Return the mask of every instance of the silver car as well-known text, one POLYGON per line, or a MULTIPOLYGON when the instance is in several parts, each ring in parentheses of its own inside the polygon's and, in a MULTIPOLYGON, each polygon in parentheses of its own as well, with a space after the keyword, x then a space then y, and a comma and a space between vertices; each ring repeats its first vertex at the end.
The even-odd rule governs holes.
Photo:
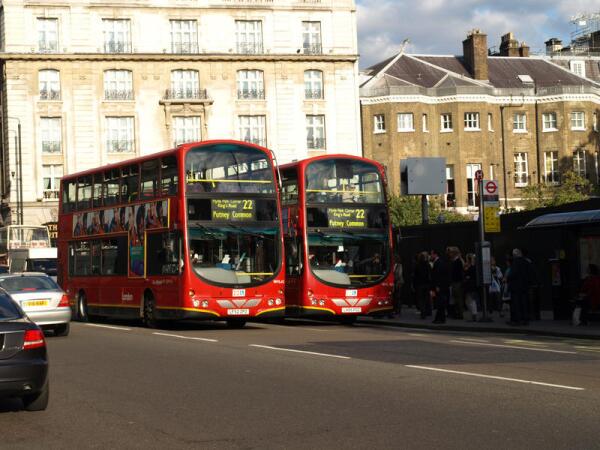
POLYGON ((69 333, 71 314, 68 297, 50 276, 42 273, 27 272, 16 274, 0 274, 0 288, 4 289, 21 307, 32 321, 44 329, 53 329, 55 336, 67 336, 69 333))

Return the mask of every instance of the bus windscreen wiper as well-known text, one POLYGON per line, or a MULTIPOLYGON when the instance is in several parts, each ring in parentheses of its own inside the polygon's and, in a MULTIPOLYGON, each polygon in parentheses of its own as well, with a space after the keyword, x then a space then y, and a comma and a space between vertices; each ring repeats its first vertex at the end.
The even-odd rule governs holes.
POLYGON ((228 222, 227 226, 250 236, 263 239, 273 239, 266 235, 253 232, 246 229, 237 225, 228 222))

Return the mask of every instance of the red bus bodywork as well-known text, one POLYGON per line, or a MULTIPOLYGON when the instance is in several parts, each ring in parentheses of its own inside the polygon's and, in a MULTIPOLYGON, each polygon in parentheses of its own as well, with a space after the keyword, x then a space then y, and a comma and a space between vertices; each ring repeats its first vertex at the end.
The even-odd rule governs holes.
MULTIPOLYGON (((282 225, 276 171, 271 150, 249 143, 226 140, 217 140, 185 144, 174 149, 63 177, 61 181, 61 189, 58 237, 59 283, 68 295, 76 316, 79 316, 82 300, 89 316, 124 317, 149 319, 144 314, 149 298, 153 303, 152 319, 211 319, 244 322, 251 318, 280 316, 284 315, 284 274, 282 225), (272 237, 280 260, 272 274, 264 282, 249 284, 233 284, 213 283, 199 277, 193 267, 190 245, 190 229, 188 225, 186 157, 190 151, 205 150, 218 145, 231 145, 262 152, 269 163, 277 214, 276 221, 277 230, 272 237), (65 197, 63 190, 69 181, 115 169, 119 170, 149 161, 175 157, 177 162, 177 194, 169 194, 160 189, 157 197, 147 200, 140 200, 75 211, 64 212, 63 204, 65 197), (146 220, 144 247, 144 274, 132 274, 131 254, 132 238, 128 231, 80 236, 74 236, 78 217, 73 216, 112 209, 126 208, 150 210, 158 210, 157 204, 165 202, 168 210, 161 228, 150 229, 146 220), (72 276, 73 267, 69 268, 76 246, 91 241, 101 241, 110 237, 127 237, 127 274, 118 276, 104 273, 104 268, 101 275, 94 273, 92 261, 92 273, 87 276, 72 276), (176 266, 167 266, 172 273, 147 274, 152 258, 156 257, 149 250, 151 236, 157 232, 167 236, 176 235, 179 255, 176 266)), ((236 197, 220 193, 219 199, 236 197)), ((140 193, 144 189, 140 183, 140 193)))
MULTIPOLYGON (((393 308, 391 295, 394 284, 392 265, 393 248, 392 243, 392 233, 387 205, 386 182, 384 168, 375 161, 348 155, 324 155, 281 166, 283 184, 282 193, 282 206, 284 225, 284 234, 286 250, 286 314, 293 316, 339 316, 351 320, 360 315, 379 315, 391 312, 393 308), (306 171, 311 164, 318 161, 336 161, 334 160, 354 161, 371 164, 380 177, 384 202, 379 206, 387 217, 380 231, 386 236, 387 242, 383 245, 387 268, 380 278, 361 286, 351 286, 325 282, 314 274, 318 273, 310 261, 316 256, 310 254, 309 243, 310 221, 308 217, 308 211, 311 206, 320 206, 308 202, 306 186, 307 182, 306 171), (296 176, 297 188, 297 203, 286 199, 286 176, 296 176), (298 253, 298 270, 294 270, 292 258, 293 253, 298 253)), ((315 231, 326 238, 331 229, 329 224, 315 231)), ((339 228, 338 233, 350 235, 355 233, 357 228, 339 228)), ((351 210, 363 205, 350 203, 342 205, 338 204, 330 206, 347 207, 351 210)), ((337 249, 344 251, 344 244, 337 249)), ((364 225, 359 219, 358 225, 364 225)), ((337 278, 346 276, 342 274, 337 278)))

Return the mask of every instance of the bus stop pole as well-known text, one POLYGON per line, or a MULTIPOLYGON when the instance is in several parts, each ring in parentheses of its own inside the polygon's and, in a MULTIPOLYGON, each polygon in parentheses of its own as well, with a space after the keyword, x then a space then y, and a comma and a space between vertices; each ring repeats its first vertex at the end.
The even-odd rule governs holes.
POLYGON ((482 315, 481 322, 491 322, 492 320, 487 315, 487 293, 489 284, 486 275, 486 264, 489 265, 489 255, 490 251, 489 244, 485 242, 484 210, 484 192, 483 179, 478 181, 479 201, 479 251, 477 257, 477 265, 478 263, 482 290, 482 315))

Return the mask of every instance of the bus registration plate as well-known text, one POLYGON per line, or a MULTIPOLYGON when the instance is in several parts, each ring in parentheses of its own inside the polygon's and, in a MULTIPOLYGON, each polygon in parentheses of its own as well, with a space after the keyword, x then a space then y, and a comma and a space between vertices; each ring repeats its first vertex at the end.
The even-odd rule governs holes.
POLYGON ((358 313, 362 312, 362 311, 361 307, 343 307, 342 309, 342 313, 358 313))
POLYGON ((228 315, 233 316, 245 315, 249 315, 249 309, 228 309, 227 312, 228 315))

